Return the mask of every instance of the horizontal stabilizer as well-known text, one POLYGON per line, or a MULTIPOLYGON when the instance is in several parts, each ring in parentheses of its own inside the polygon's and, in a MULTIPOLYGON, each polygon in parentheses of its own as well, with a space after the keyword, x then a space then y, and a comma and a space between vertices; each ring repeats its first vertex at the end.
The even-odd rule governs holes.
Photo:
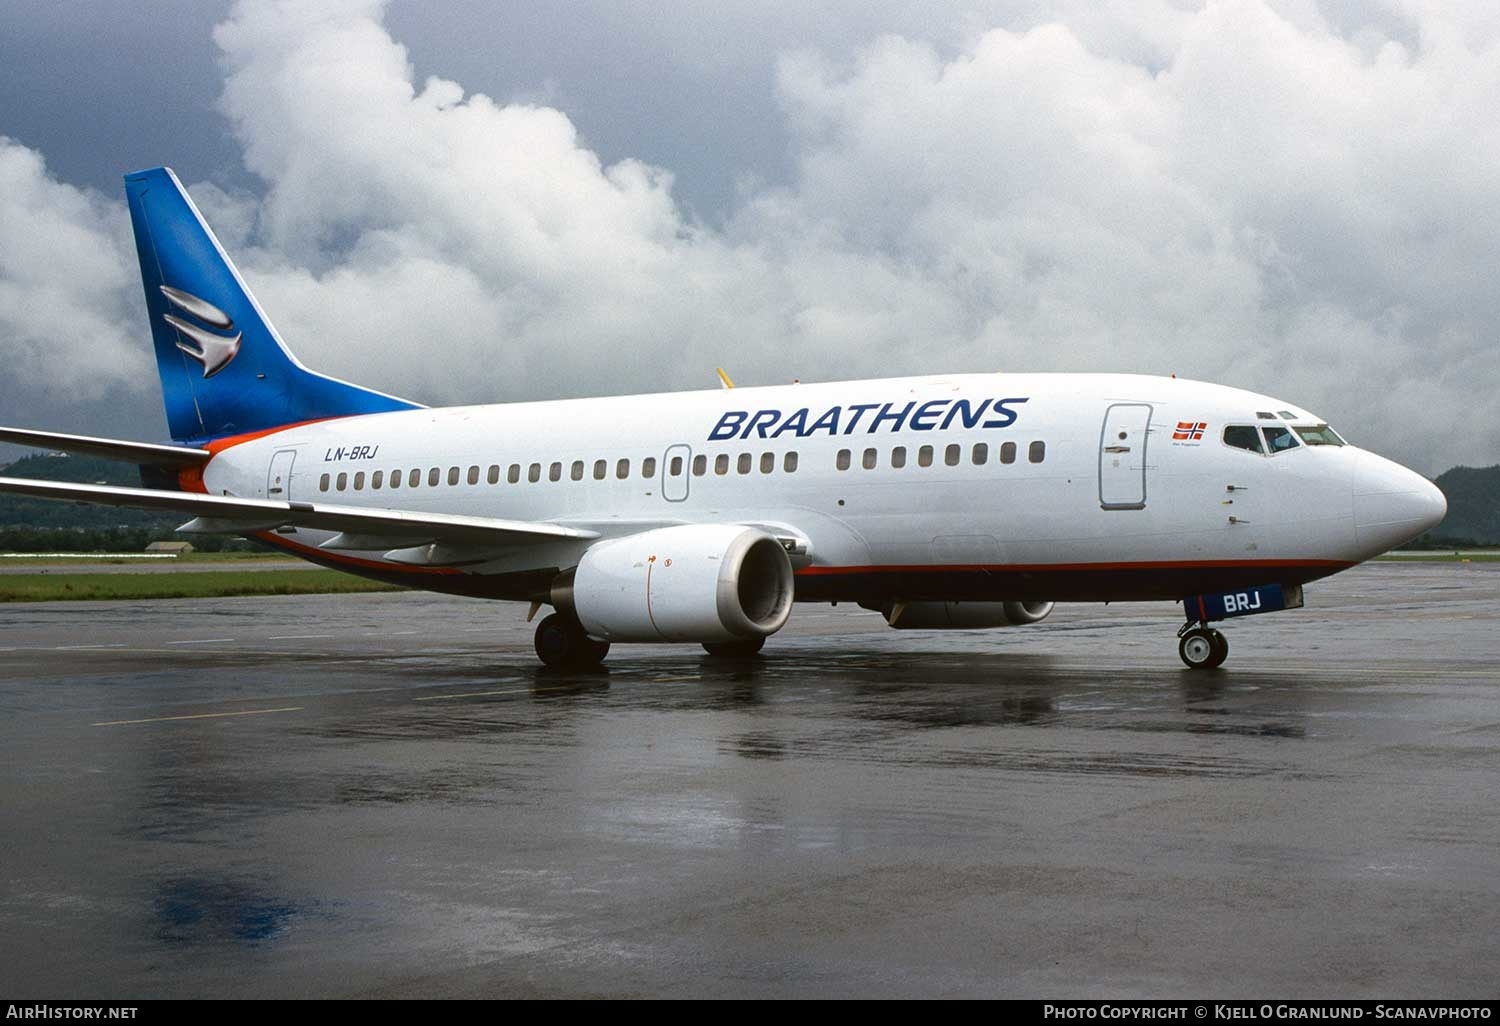
POLYGON ((212 454, 207 450, 183 446, 145 443, 33 430, 0 427, 0 442, 91 456, 141 465, 151 465, 180 468, 200 466, 208 462, 212 454))
POLYGON ((384 544, 393 539, 411 539, 413 545, 437 539, 448 544, 511 548, 560 541, 587 541, 600 537, 596 532, 544 523, 407 511, 218 496, 196 493, 78 484, 0 477, 0 492, 44 498, 135 508, 179 511, 204 518, 241 521, 251 525, 288 525, 379 537, 384 544))

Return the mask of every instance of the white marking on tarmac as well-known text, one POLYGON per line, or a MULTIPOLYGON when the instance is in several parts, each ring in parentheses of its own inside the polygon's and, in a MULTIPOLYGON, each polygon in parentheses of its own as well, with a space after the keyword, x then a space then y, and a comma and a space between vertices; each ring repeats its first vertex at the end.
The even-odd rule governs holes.
POLYGON ((141 719, 98 722, 90 725, 94 726, 105 726, 128 725, 164 722, 259 715, 296 711, 300 711, 303 707, 284 707, 273 709, 197 714, 141 719))
POLYGON ((417 702, 501 695, 524 694, 543 691, 565 690, 565 688, 552 687, 554 688, 526 688, 488 691, 456 694, 450 694, 413 698, 417 702))
POLYGON ((170 646, 193 645, 214 643, 233 642, 237 639, 231 638, 218 638, 216 639, 206 639, 190 640, 167 642, 166 644, 170 646))
POLYGON ((91 644, 60 646, 55 646, 53 650, 60 651, 95 649, 111 649, 128 647, 128 643, 112 643, 108 644, 91 644))
POLYGON ((299 634, 294 635, 270 636, 268 640, 293 640, 334 638, 338 636, 334 634, 299 634))

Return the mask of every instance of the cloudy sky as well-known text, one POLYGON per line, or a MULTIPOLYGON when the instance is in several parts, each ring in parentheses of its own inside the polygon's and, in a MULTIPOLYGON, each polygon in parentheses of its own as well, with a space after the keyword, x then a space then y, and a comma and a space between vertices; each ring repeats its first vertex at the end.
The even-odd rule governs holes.
POLYGON ((1196 377, 1268 392, 1323 413, 1350 438, 1427 472, 1500 459, 1500 7, 1424 0, 1028 0, 907 4, 555 0, 547 4, 149 0, 124 6, 80 0, 8 0, 0 15, 0 423, 156 439, 166 434, 119 176, 160 163, 175 167, 290 344, 310 366, 432 404, 708 387, 720 363, 741 383, 966 370, 1116 370, 1196 377))

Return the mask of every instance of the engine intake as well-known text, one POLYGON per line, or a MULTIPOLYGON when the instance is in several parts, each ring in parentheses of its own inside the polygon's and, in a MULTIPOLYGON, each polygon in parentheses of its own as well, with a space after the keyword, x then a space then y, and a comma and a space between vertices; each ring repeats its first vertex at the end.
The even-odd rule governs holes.
POLYGON ((1054 602, 991 602, 923 601, 919 602, 897 602, 881 610, 890 626, 899 629, 980 629, 1033 624, 1047 617, 1054 608, 1054 602))
POLYGON ((551 602, 559 609, 573 612, 591 638, 624 642, 719 642, 766 637, 783 627, 790 615, 794 594, 793 570, 785 548, 773 537, 759 529, 736 525, 686 525, 655 530, 595 544, 585 552, 577 567, 560 575, 551 590, 551 602))

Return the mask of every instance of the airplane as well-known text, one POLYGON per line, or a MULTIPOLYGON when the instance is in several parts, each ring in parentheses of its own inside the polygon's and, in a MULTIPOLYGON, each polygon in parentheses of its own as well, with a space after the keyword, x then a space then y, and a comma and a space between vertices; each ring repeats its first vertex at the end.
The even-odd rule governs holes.
POLYGON ((593 668, 614 643, 698 642, 712 657, 751 658, 788 620, 795 602, 857 603, 902 629, 979 629, 1037 624, 1060 602, 1173 601, 1184 605, 1178 655, 1195 671, 1222 665, 1229 646, 1216 621, 1302 606, 1304 585, 1370 559, 1436 526, 1447 512, 1443 493, 1419 474, 1349 443, 1309 410, 1265 395, 1210 383, 1150 375, 973 373, 759 387, 723 387, 709 391, 435 408, 309 371, 292 355, 173 172, 164 166, 124 176, 171 442, 158 444, 0 427, 0 440, 139 464, 141 489, 0 478, 0 492, 183 513, 182 533, 241 535, 321 565, 414 588, 529 604, 528 620, 550 605, 535 631, 535 652, 547 667, 593 668))

